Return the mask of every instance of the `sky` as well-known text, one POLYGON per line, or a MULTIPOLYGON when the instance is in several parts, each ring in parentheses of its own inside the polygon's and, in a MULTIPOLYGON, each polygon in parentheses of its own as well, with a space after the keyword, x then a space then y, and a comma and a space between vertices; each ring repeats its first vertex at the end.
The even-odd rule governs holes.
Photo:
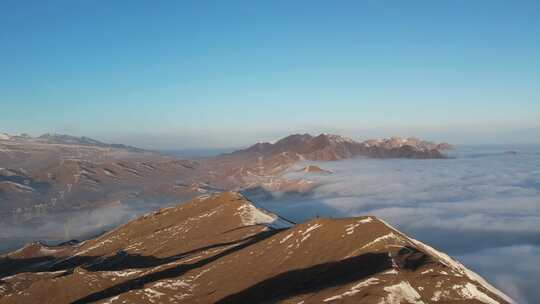
POLYGON ((405 1, 116 1, 65 0, 34 1, 0 0, 0 132, 39 134, 48 132, 72 134, 160 149, 215 148, 241 146, 300 132, 324 132, 339 133, 359 139, 383 136, 417 136, 455 143, 522 143, 540 141, 540 2, 507 0, 405 1))

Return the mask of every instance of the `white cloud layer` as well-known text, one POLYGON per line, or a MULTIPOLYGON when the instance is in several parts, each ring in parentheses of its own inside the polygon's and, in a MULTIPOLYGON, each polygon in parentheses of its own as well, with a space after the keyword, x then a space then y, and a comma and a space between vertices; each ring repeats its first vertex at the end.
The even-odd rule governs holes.
POLYGON ((533 299, 540 299, 540 292, 528 283, 533 277, 535 282, 540 281, 540 269, 532 266, 525 271, 515 266, 540 265, 540 257, 538 250, 540 243, 540 146, 478 146, 460 148, 452 159, 440 160, 350 160, 334 162, 316 163, 321 167, 335 172, 329 175, 315 175, 308 173, 293 172, 288 174, 288 178, 303 178, 317 181, 320 185, 309 195, 277 195, 274 200, 264 202, 263 206, 299 221, 316 215, 325 216, 354 216, 364 214, 372 214, 381 217, 408 234, 431 244, 455 256, 463 257, 464 262, 523 303, 534 303, 533 299))

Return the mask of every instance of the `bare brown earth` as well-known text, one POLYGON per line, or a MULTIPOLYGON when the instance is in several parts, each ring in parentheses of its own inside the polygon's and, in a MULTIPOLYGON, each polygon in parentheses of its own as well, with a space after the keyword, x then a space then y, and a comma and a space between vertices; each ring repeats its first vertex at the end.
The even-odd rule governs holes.
POLYGON ((337 219, 318 218, 296 225, 257 207, 238 193, 226 192, 213 196, 201 196, 186 204, 159 210, 136 219, 101 236, 79 244, 50 247, 35 243, 1 257, 0 264, 0 303, 288 303, 508 303, 512 301, 455 260, 420 242, 410 238, 373 216, 337 219))

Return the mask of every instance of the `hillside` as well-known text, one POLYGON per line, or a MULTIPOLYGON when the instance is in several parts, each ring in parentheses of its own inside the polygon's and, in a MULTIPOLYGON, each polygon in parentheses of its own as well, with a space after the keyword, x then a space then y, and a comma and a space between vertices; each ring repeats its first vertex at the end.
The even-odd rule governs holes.
POLYGON ((401 233, 373 216, 338 219, 316 219, 297 225, 257 207, 238 193, 226 192, 212 196, 201 196, 188 203, 152 212, 98 237, 78 244, 67 244, 55 247, 34 243, 2 257, 0 263, 0 303, 232 303, 478 303, 510 303, 510 299, 487 283, 477 275, 446 255, 401 233))
POLYGON ((13 223, 19 225, 45 214, 55 214, 62 211, 85 209, 92 210, 106 205, 122 203, 126 204, 131 201, 142 202, 172 202, 191 197, 203 191, 199 185, 199 180, 191 179, 197 166, 196 161, 180 160, 163 156, 156 152, 148 151, 120 144, 108 144, 86 137, 78 137, 67 135, 45 134, 39 137, 21 136, 3 136, 0 145, 0 222, 9 225, 13 223))

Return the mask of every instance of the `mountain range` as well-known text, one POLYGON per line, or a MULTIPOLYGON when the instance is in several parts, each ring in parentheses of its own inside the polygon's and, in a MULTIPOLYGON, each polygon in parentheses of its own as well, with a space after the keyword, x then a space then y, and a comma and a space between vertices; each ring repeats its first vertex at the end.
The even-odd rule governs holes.
POLYGON ((317 185, 307 180, 289 180, 283 176, 298 162, 303 160, 332 161, 355 157, 372 158, 444 158, 443 150, 451 147, 447 144, 436 144, 412 138, 407 139, 395 138, 358 142, 338 135, 322 134, 315 136, 300 134, 288 136, 274 143, 259 143, 245 149, 214 157, 188 160, 119 144, 109 144, 86 137, 54 134, 47 134, 37 137, 22 135, 15 136, 2 133, 0 140, 0 212, 5 220, 30 221, 42 214, 74 209, 94 209, 111 204, 137 202, 171 202, 189 199, 203 193, 210 193, 227 190, 244 191, 284 191, 305 192, 317 185))
POLYGON ((110 144, 99 141, 85 136, 79 137, 69 135, 61 134, 56 134, 46 133, 36 138, 39 140, 52 144, 75 145, 92 146, 109 148, 113 148, 124 149, 134 152, 142 152, 146 150, 127 145, 121 144, 110 144))
POLYGON ((452 148, 447 143, 437 144, 413 138, 409 138, 405 139, 397 137, 386 139, 373 139, 362 142, 358 142, 343 136, 323 133, 317 136, 313 136, 309 134, 296 134, 288 136, 274 143, 258 143, 246 149, 233 152, 233 154, 256 154, 266 156, 274 156, 285 153, 288 154, 296 154, 295 157, 300 160, 329 161, 345 159, 355 157, 380 158, 445 158, 441 151, 452 148))
POLYGON ((219 194, 199 196, 190 202, 152 212, 97 237, 79 243, 75 241, 55 246, 33 243, 0 258, 0 303, 197 303, 410 303, 512 303, 512 300, 456 260, 437 250, 400 232, 374 216, 335 219, 315 218, 304 223, 296 224, 259 207, 238 193, 224 192, 219 194))

